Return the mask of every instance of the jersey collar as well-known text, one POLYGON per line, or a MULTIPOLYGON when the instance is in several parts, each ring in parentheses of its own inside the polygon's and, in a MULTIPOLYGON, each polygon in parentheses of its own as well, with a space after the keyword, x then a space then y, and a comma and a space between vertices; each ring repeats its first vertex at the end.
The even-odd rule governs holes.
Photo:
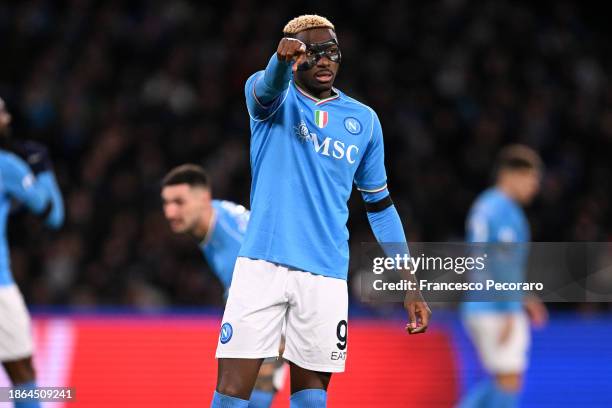
POLYGON ((205 236, 200 243, 200 246, 204 247, 207 246, 210 241, 214 231, 216 225, 217 217, 216 211, 214 207, 210 210, 212 211, 207 232, 205 236))
POLYGON ((339 91, 336 89, 332 87, 332 90, 335 94, 327 98, 321 99, 316 98, 309 94, 295 83, 295 81, 292 81, 295 87, 298 91, 301 94, 312 101, 318 106, 331 101, 339 98, 340 96, 339 91))

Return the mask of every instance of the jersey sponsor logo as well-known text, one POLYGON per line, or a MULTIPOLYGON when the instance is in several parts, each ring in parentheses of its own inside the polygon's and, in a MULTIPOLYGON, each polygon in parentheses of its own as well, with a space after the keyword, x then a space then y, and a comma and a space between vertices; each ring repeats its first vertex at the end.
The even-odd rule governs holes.
POLYGON ((329 115, 327 111, 319 110, 315 110, 314 115, 316 125, 321 129, 326 127, 328 123, 329 119, 329 115))
POLYGON ((329 137, 327 137, 321 141, 315 133, 311 133, 311 138, 316 153, 318 153, 324 156, 332 157, 339 160, 346 159, 348 163, 352 164, 355 163, 355 159, 360 149, 355 145, 348 145, 343 142, 338 140, 334 140, 329 137))
POLYGON ((351 117, 347 117, 344 121, 344 125, 346 130, 350 133, 356 135, 360 133, 362 129, 361 123, 355 118, 351 117))
POLYGON ((354 164, 359 151, 358 145, 347 144, 339 140, 335 140, 330 137, 321 138, 315 133, 310 132, 305 122, 303 120, 296 126, 294 126, 294 130, 299 140, 303 142, 312 142, 315 152, 324 156, 340 160, 346 159, 349 164, 354 164))
POLYGON ((223 345, 224 344, 228 343, 231 339, 233 334, 233 329, 231 325, 232 324, 225 322, 221 327, 220 337, 220 341, 223 345))

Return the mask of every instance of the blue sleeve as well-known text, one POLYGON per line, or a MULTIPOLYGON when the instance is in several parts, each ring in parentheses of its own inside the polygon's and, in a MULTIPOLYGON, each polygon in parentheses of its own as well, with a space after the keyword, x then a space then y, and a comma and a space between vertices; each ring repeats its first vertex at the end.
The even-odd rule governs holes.
MULTIPOLYGON (((398 254, 403 256, 405 254, 409 255, 409 251, 402 223, 394 204, 379 212, 368 212, 367 215, 371 228, 378 242, 383 245, 383 249, 388 257, 393 257, 398 254)), ((386 188, 384 190, 374 193, 362 192, 363 199, 367 202, 376 202, 390 194, 386 188)))
POLYGON ((370 109, 372 126, 370 130, 370 139, 365 153, 356 171, 354 179, 357 189, 363 192, 376 192, 385 189, 387 180, 384 162, 384 147, 382 129, 377 115, 370 109))
POLYGON ((279 97, 288 88, 292 75, 291 62, 279 61, 275 53, 270 59, 265 71, 260 71, 252 75, 247 81, 245 87, 245 94, 247 106, 250 116, 256 119, 266 118, 283 100, 279 97))
POLYGON ((26 163, 17 156, 12 154, 1 157, 1 181, 4 188, 10 196, 26 206, 35 214, 41 214, 46 208, 50 198, 47 190, 42 187, 30 170, 26 163))
POLYGON ((466 241, 471 243, 486 242, 490 242, 492 235, 492 227, 490 222, 490 218, 485 211, 479 208, 476 208, 469 214, 466 225, 466 241))
POLYGON ((64 205, 61 192, 54 175, 52 171, 45 171, 38 174, 37 179, 42 188, 46 190, 49 195, 52 205, 51 211, 45 221, 48 227, 55 229, 57 229, 61 227, 64 221, 64 205))

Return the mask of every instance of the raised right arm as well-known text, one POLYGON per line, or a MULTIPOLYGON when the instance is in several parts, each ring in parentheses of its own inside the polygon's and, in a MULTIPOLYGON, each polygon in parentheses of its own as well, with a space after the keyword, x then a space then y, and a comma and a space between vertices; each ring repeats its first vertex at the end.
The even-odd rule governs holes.
POLYGON ((245 88, 245 94, 247 102, 247 107, 252 117, 257 118, 265 114, 274 105, 276 100, 287 88, 292 76, 292 71, 296 70, 300 57, 304 54, 306 47, 302 42, 296 39, 284 37, 280 42, 278 46, 277 51, 270 59, 265 71, 259 71, 251 76, 247 81, 245 88))

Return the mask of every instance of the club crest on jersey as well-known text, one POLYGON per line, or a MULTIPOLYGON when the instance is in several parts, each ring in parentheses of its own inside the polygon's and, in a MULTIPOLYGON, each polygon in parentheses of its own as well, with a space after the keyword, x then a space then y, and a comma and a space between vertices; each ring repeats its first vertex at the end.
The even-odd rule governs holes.
POLYGON ((347 117, 344 121, 344 125, 346 130, 350 133, 356 135, 360 133, 362 128, 361 123, 355 118, 351 117, 347 117))
POLYGON ((314 115, 314 119, 317 126, 322 129, 326 127, 328 123, 329 119, 329 115, 327 111, 319 110, 315 110, 314 115))
POLYGON ((233 329, 231 325, 231 324, 226 322, 222 325, 220 335, 220 341, 223 345, 224 344, 228 343, 231 339, 233 334, 233 329))

